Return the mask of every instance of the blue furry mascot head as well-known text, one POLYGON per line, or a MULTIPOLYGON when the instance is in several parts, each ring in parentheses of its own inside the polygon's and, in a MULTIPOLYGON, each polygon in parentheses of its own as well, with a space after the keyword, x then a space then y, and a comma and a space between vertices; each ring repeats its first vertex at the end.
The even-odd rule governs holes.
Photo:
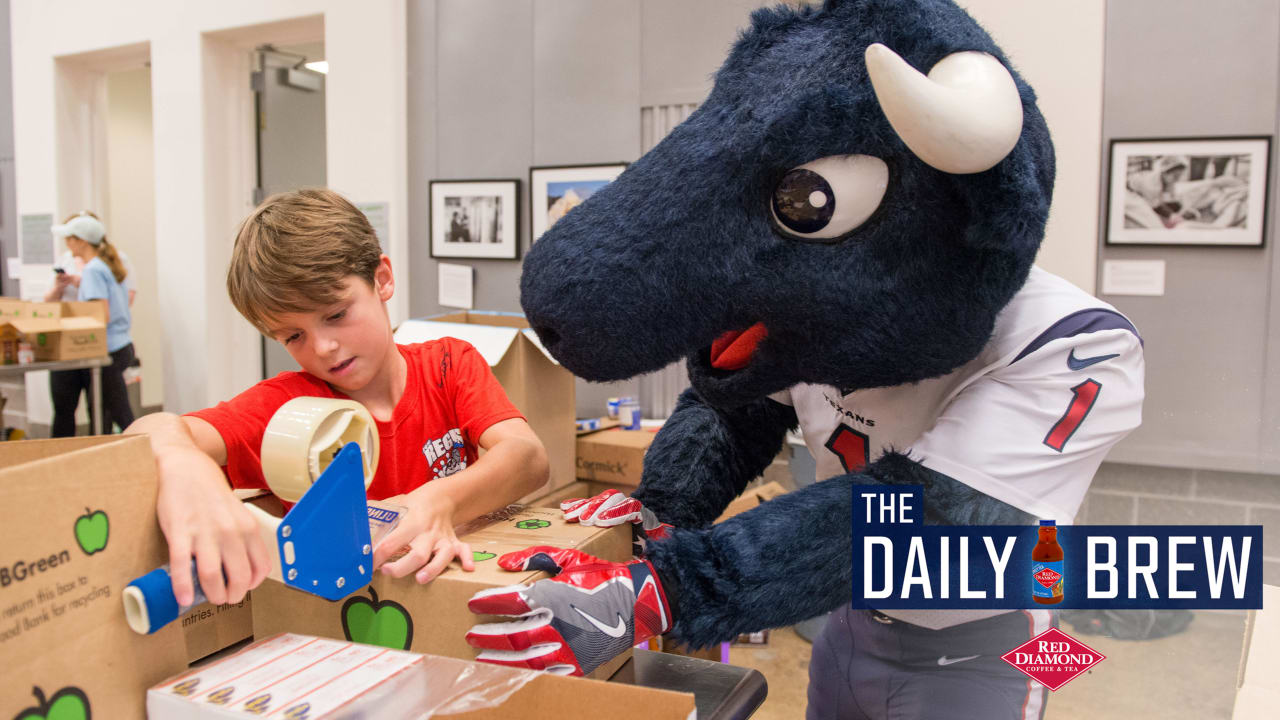
POLYGON ((759 9, 721 67, 708 100, 647 155, 555 224, 527 254, 521 286, 524 311, 546 347, 572 372, 591 381, 619 380, 685 360, 692 381, 646 454, 641 486, 629 497, 611 492, 562 506, 571 521, 641 523, 649 539, 643 561, 615 565, 577 557, 572 550, 532 549, 504 559, 504 566, 565 570, 557 577, 472 602, 478 612, 532 613, 515 629, 474 629, 474 645, 505 650, 480 659, 569 672, 589 672, 613 653, 659 632, 696 647, 833 611, 811 662, 810 718, 897 717, 1011 717, 1037 713, 1044 696, 998 656, 1049 626, 1048 612, 853 611, 850 602, 858 558, 851 557, 853 497, 859 484, 923 485, 926 524, 1012 524, 1073 517, 1104 454, 1140 421, 1143 353, 1135 328, 1113 308, 1033 265, 1049 213, 1055 154, 1034 94, 979 25, 950 0, 831 0, 821 7, 759 9), (798 428, 817 463, 817 482, 721 523, 710 523, 776 456, 788 431, 798 428))
POLYGON ((628 378, 686 357, 693 386, 707 402, 737 406, 804 381, 859 389, 893 385, 944 374, 973 358, 989 339, 995 316, 1022 284, 1044 233, 1054 177, 1053 149, 1032 90, 1014 74, 989 36, 951 1, 834 2, 821 9, 760 9, 722 67, 708 100, 654 149, 551 228, 533 247, 524 264, 521 305, 549 350, 575 374, 596 382, 628 378), (711 349, 717 338, 733 347, 729 333, 745 333, 736 342, 759 345, 739 351, 735 362, 716 362, 711 349), (951 66, 934 70, 950 87, 911 70, 936 68, 945 58, 951 66), (913 122, 921 112, 946 113, 933 125, 913 122))

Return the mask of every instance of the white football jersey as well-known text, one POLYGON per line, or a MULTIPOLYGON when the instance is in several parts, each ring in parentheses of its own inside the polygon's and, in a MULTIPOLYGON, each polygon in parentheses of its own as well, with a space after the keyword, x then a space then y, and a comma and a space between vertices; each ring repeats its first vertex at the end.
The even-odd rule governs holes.
MULTIPOLYGON (((902 452, 932 469, 1039 518, 1070 524, 1100 463, 1113 445, 1140 424, 1144 377, 1142 342, 1133 325, 1112 307, 1038 267, 1033 267, 1025 284, 998 316, 991 340, 974 360, 945 376, 898 386, 855 391, 845 395, 832 386, 800 384, 771 397, 794 407, 806 445, 816 461, 818 480, 858 471, 890 449, 902 452)), ((897 611, 887 613, 927 627, 942 627, 1004 611, 897 611)))
POLYGON ((816 460, 818 480, 858 470, 892 448, 932 469, 1035 516, 1068 525, 1079 508, 1092 477, 1111 446, 1140 424, 1144 377, 1142 342, 1132 324, 1112 307, 1040 268, 1033 266, 1026 283, 997 317, 991 340, 976 358, 948 375, 910 384, 856 391, 844 396, 835 387, 801 384, 772 397, 794 407, 806 445, 816 460))

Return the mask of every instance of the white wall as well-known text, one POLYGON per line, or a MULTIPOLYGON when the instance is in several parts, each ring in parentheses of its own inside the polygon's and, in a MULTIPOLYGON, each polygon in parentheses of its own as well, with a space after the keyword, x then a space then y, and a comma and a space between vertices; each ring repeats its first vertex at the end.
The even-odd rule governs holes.
POLYGON ((132 338, 143 367, 142 402, 144 406, 163 404, 163 336, 156 278, 154 174, 150 69, 145 68, 109 73, 107 79, 108 204, 104 216, 109 239, 129 257, 137 293, 132 309, 132 338))
MULTIPOLYGON (((260 376, 256 334, 233 310, 224 292, 225 271, 236 224, 251 208, 252 157, 252 103, 248 88, 250 49, 261 42, 289 43, 323 41, 331 68, 327 83, 327 173, 330 186, 358 201, 389 201, 391 257, 407 288, 404 0, 356 4, 339 0, 227 0, 216 3, 176 3, 165 0, 135 0, 125 13, 116 5, 85 0, 16 0, 12 3, 11 32, 13 53, 17 212, 63 214, 101 195, 106 179, 82 158, 95 156, 100 138, 92 123, 104 105, 69 68, 84 67, 88 79, 119 61, 117 47, 148 47, 152 66, 152 115, 154 140, 156 301, 163 310, 165 409, 182 412, 204 407, 238 392, 260 376)), ((407 292, 391 302, 393 322, 407 316, 407 292)), ((24 279, 47 276, 48 266, 24 268, 24 279)))
POLYGON ((1045 238, 1036 263, 1093 294, 1095 288, 1097 210, 1100 194, 1098 168, 1101 152, 1105 8, 1105 0, 957 0, 987 30, 1026 81, 1036 90, 1040 109, 1050 129, 1056 152, 1057 172, 1053 202, 1045 238))

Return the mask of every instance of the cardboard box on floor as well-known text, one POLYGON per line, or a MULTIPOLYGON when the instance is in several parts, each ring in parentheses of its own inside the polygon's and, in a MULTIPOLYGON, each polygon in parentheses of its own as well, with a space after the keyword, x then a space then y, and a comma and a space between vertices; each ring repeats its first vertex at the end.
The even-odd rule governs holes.
POLYGON ((540 673, 450 658, 395 651, 348 642, 291 634, 279 634, 259 641, 233 655, 166 680, 147 691, 147 707, 149 720, 216 720, 256 716, 305 717, 315 720, 356 717, 379 720, 446 715, 467 720, 495 720, 519 717, 523 720, 557 720, 569 716, 599 716, 619 720, 685 720, 695 716, 695 697, 691 694, 540 673))
POLYGON ((1280 676, 1280 597, 1280 586, 1263 585, 1263 609, 1248 611, 1241 661, 1238 673, 1237 691, 1232 720, 1267 720, 1274 718, 1280 705, 1280 690, 1277 686, 1277 680, 1280 676))
POLYGON ((544 487, 528 495, 529 499, 571 483, 575 478, 573 469, 575 404, 575 382, 572 374, 558 364, 542 346, 522 315, 510 313, 463 311, 403 323, 395 330, 395 342, 405 344, 428 341, 447 336, 465 340, 475 347, 486 360, 511 401, 525 417, 546 448, 550 464, 550 479, 544 487))
MULTIPOLYGON (((541 572, 506 572, 497 565, 496 558, 505 553, 536 545, 571 547, 604 559, 621 562, 631 559, 631 532, 629 527, 597 528, 563 521, 560 509, 527 507, 498 512, 472 525, 481 528, 462 536, 474 550, 475 572, 463 572, 456 561, 432 582, 420 586, 412 576, 396 579, 377 572, 371 585, 340 602, 333 603, 268 580, 252 592, 253 634, 259 639, 282 631, 348 640, 398 649, 470 660, 477 654, 465 641, 466 630, 480 622, 495 622, 510 619, 472 614, 466 603, 479 590, 533 581, 547 576, 541 572)), ((608 678, 629 656, 624 655, 593 673, 593 677, 608 678)))
POLYGON ((181 627, 176 622, 147 637, 133 632, 125 621, 120 595, 127 582, 167 562, 167 548, 154 515, 157 491, 154 460, 146 437, 116 436, 0 443, 0 652, 5 668, 0 684, 0 717, 46 717, 142 718, 146 689, 187 666, 181 627))
POLYGON ((71 360, 107 355, 106 334, 107 309, 105 301, 41 303, 2 298, 0 302, 0 336, 6 332, 5 328, 10 328, 31 343, 37 361, 71 360))

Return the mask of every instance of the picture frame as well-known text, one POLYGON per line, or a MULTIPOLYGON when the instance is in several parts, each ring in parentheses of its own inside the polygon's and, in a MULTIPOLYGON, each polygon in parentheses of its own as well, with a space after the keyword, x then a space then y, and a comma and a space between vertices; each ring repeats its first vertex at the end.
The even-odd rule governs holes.
POLYGON ((1197 246, 1235 246, 1261 248, 1265 245, 1265 228, 1268 212, 1271 136, 1143 139, 1113 139, 1109 146, 1107 210, 1105 243, 1109 245, 1197 246))
POLYGON ((623 172, 629 166, 625 161, 617 163, 530 167, 531 243, 536 241, 557 220, 574 207, 584 201, 623 172))
POLYGON ((431 258, 466 259, 518 259, 520 250, 519 223, 519 179, 485 179, 481 180, 432 180, 429 184, 430 207, 429 212, 431 258))

